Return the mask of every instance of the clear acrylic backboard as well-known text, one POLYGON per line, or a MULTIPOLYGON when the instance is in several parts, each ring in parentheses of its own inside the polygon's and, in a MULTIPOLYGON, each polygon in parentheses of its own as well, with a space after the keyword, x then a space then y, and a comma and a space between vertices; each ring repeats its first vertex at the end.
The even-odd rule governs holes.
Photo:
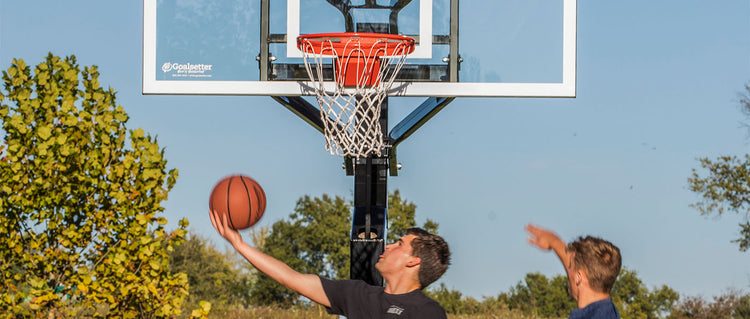
POLYGON ((310 0, 227 0, 219 1, 197 0, 144 0, 143 94, 154 94, 301 96, 313 94, 296 41, 300 34, 344 32, 372 32, 398 34, 413 37, 416 41, 415 51, 409 55, 388 96, 499 97, 576 97, 576 38, 577 0, 509 0, 487 1, 429 0, 366 0, 342 1, 310 0))

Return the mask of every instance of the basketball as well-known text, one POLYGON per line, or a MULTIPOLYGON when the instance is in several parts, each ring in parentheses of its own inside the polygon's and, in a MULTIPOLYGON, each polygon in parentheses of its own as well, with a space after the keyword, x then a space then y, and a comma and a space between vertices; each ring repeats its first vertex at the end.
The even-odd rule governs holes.
POLYGON ((211 193, 209 201, 209 206, 210 210, 215 211, 221 216, 228 217, 229 225, 232 229, 239 230, 246 229, 257 223, 263 215, 266 205, 266 199, 265 194, 261 186, 253 179, 247 176, 241 175, 233 175, 221 179, 214 187, 211 193))

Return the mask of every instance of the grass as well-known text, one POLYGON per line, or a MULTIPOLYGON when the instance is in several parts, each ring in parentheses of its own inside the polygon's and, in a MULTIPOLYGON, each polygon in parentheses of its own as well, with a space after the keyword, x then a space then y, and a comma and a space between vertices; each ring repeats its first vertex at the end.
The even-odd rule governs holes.
MULTIPOLYGON (((295 307, 297 308, 284 309, 273 307, 259 307, 244 309, 212 309, 208 318, 213 319, 225 318, 228 319, 238 319, 242 318, 255 319, 339 319, 337 315, 329 315, 322 306, 314 306, 309 308, 295 307)), ((535 316, 525 315, 517 311, 505 310, 501 310, 496 313, 478 314, 448 314, 448 319, 540 319, 543 317, 535 316)))
POLYGON ((286 319, 338 319, 337 315, 329 315, 322 306, 316 306, 307 308, 297 307, 285 309, 274 307, 256 307, 244 309, 240 308, 229 309, 225 308, 221 309, 212 309, 207 318, 214 319, 224 318, 229 319, 259 319, 263 318, 286 319))

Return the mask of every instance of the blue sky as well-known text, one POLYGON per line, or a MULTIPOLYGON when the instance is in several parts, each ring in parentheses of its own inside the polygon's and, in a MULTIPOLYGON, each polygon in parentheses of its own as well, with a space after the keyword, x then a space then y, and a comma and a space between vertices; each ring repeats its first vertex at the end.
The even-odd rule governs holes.
MULTIPOLYGON (((389 178, 389 189, 399 189, 403 197, 417 205, 418 220, 434 219, 454 252, 453 264, 441 282, 473 297, 493 296, 517 283, 528 272, 538 271, 548 275, 564 273, 554 254, 541 252, 527 244, 523 225, 529 221, 556 230, 566 241, 584 233, 607 238, 621 248, 625 266, 636 271, 649 287, 666 284, 683 294, 713 296, 731 287, 750 290, 750 253, 741 253, 731 241, 737 236, 741 215, 731 214, 719 219, 702 217, 688 205, 699 199, 687 189, 687 178, 698 165, 697 158, 747 154, 749 140, 737 102, 744 85, 750 81, 750 4, 747 0, 717 1, 580 1, 578 9, 578 86, 576 99, 461 98, 450 105, 399 146, 399 161, 404 165, 398 177, 389 178)), ((191 229, 223 245, 207 218, 208 193, 219 178, 235 172, 254 176, 263 186, 269 199, 262 226, 288 216, 300 196, 330 194, 352 198, 353 178, 344 175, 340 159, 325 152, 322 135, 268 97, 226 96, 165 96, 141 95, 142 1, 0 1, 0 68, 6 69, 14 57, 36 65, 50 52, 59 56, 76 55, 81 65, 99 65, 102 83, 116 89, 118 101, 132 117, 128 125, 157 135, 171 167, 180 169, 180 177, 165 206, 172 226, 182 217, 190 218, 191 229)), ((420 100, 405 98, 392 103, 393 117, 403 116, 420 100)))

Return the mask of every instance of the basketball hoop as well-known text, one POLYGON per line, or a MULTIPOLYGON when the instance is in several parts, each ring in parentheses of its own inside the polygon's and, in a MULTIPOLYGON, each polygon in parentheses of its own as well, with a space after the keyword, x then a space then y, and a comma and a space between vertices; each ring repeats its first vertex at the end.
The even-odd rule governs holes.
POLYGON ((324 134, 326 138, 326 150, 332 154, 342 156, 365 157, 371 154, 381 155, 384 146, 383 135, 380 125, 380 107, 396 76, 405 62, 406 55, 414 51, 415 40, 409 37, 387 34, 365 33, 327 33, 303 35, 297 38, 297 46, 303 53, 305 66, 320 106, 321 118, 324 124, 324 134), (323 62, 332 59, 334 88, 327 90, 325 86, 323 62))

